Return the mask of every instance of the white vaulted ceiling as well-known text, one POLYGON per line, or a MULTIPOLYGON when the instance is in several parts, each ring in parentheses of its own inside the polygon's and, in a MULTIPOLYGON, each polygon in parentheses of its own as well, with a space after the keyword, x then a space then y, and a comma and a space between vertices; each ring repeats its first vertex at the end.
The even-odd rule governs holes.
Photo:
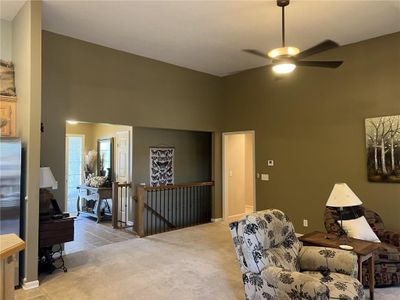
MULTIPOLYGON (((267 64, 266 60, 241 52, 245 48, 252 48, 266 50, 280 46, 281 31, 280 26, 281 12, 274 1, 73 1, 43 0, 43 29, 169 63, 220 76, 241 70, 257 67, 267 64)), ((290 5, 286 10, 286 20, 287 44, 303 49, 310 47, 323 40, 329 38, 343 45, 394 32, 400 31, 400 1, 310 1, 292 0, 290 5)))

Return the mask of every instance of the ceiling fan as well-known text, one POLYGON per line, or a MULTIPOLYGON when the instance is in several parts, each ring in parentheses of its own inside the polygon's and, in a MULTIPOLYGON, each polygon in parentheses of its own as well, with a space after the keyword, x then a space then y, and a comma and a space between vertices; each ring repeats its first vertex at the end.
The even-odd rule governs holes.
POLYGON ((307 61, 301 60, 307 57, 339 46, 337 43, 331 40, 326 40, 308 49, 301 52, 297 47, 286 46, 285 39, 285 6, 289 6, 290 0, 277 0, 277 5, 282 8, 282 47, 273 49, 266 54, 264 52, 252 49, 245 49, 242 51, 265 58, 271 59, 271 64, 266 66, 271 66, 275 73, 284 74, 292 72, 297 66, 330 68, 338 68, 344 61, 307 61))

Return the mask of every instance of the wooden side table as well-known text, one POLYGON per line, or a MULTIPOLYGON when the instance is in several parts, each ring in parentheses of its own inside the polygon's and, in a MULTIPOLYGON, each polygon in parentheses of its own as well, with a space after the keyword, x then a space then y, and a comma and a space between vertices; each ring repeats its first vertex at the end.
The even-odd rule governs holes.
MULTIPOLYGON (((96 217, 98 223, 102 220, 101 212, 101 205, 103 201, 107 201, 108 199, 112 199, 112 187, 90 187, 85 185, 81 185, 76 188, 80 191, 79 192, 77 200, 77 208, 78 216, 81 214, 87 214, 96 217), (92 200, 97 201, 97 206, 96 211, 91 211, 82 203, 83 198, 85 201, 92 200)), ((105 203, 108 205, 108 202, 105 203)))
POLYGON ((355 249, 351 250, 358 255, 358 274, 359 280, 362 284, 362 266, 363 262, 368 261, 369 283, 370 299, 373 300, 374 298, 374 276, 375 272, 374 267, 374 257, 373 255, 374 251, 380 247, 380 243, 365 241, 351 238, 347 238, 347 240, 337 238, 337 235, 314 231, 315 232, 308 233, 298 238, 306 245, 317 246, 329 247, 334 248, 339 248, 339 245, 344 244, 350 245, 355 249))
POLYGON ((74 240, 74 218, 68 217, 69 218, 41 220, 39 224, 39 272, 46 271, 51 274, 56 269, 61 269, 67 273, 67 269, 64 264, 61 244, 74 240), (57 248, 53 247, 54 245, 58 245, 57 248))

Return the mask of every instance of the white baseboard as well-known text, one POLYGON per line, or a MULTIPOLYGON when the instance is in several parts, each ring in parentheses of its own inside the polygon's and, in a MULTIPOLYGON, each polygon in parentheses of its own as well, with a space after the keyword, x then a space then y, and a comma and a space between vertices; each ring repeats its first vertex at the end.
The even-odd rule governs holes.
POLYGON ((25 278, 23 279, 22 288, 25 290, 27 290, 39 287, 39 281, 37 280, 32 281, 28 282, 27 282, 25 278))
POLYGON ((211 221, 211 222, 216 223, 214 222, 219 222, 223 221, 223 218, 214 218, 216 219, 212 218, 211 221))

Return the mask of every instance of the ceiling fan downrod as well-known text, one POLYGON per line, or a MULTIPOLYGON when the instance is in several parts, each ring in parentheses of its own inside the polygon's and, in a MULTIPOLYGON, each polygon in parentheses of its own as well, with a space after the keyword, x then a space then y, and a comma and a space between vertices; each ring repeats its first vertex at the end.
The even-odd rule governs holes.
POLYGON ((285 6, 288 6, 290 2, 290 0, 277 0, 277 6, 281 7, 282 8, 281 12, 282 18, 282 47, 284 47, 286 46, 285 37, 285 6))

